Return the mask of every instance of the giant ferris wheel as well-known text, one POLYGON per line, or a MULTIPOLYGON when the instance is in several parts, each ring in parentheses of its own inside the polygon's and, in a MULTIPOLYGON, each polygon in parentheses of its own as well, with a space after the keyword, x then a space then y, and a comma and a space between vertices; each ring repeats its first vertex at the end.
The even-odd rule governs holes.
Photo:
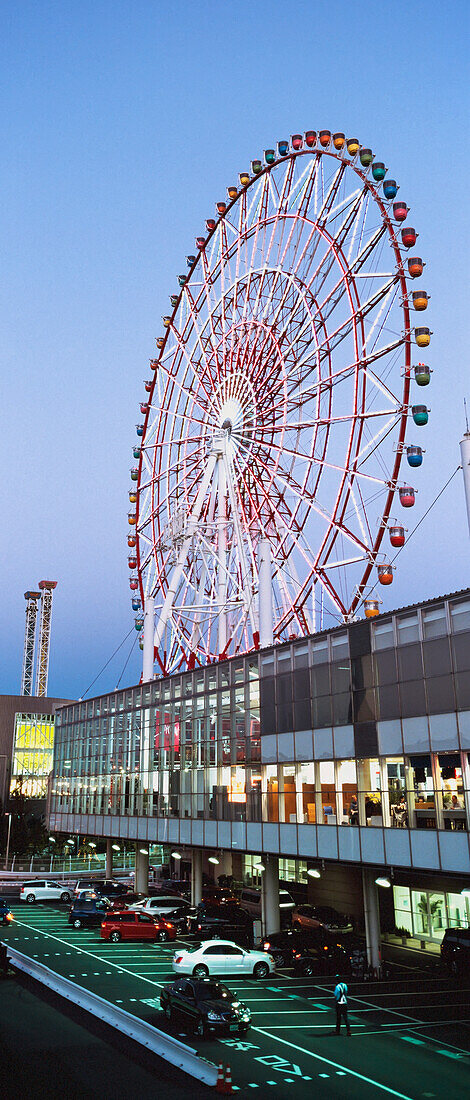
POLYGON ((407 203, 397 200, 398 185, 372 151, 338 133, 307 131, 266 151, 216 205, 217 217, 209 218, 171 298, 141 408, 143 420, 137 427, 128 541, 134 611, 155 607, 155 656, 163 674, 318 630, 320 613, 328 623, 353 620, 377 581, 387 585, 393 578, 389 546, 402 546, 406 530, 391 514, 414 504, 415 489, 399 476, 403 455, 414 469, 422 464, 422 446, 404 444, 408 420, 419 430, 429 417, 425 404, 410 404, 410 387, 429 383, 429 367, 412 364, 412 344, 427 347, 431 334, 410 311, 427 309, 428 293, 410 288, 410 280, 422 277, 423 260, 411 254, 418 234, 408 223, 407 203))

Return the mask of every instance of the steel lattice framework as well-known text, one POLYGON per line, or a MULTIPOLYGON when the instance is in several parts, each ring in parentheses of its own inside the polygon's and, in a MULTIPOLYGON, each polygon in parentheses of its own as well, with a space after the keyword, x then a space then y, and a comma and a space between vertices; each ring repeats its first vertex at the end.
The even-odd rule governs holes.
POLYGON ((264 165, 256 161, 227 204, 218 203, 219 217, 208 221, 206 238, 197 238, 198 255, 188 257, 189 273, 179 278, 180 293, 172 297, 173 313, 164 319, 165 335, 160 337, 141 428, 136 512, 128 518, 135 524, 136 560, 142 601, 154 596, 157 610, 155 648, 163 672, 250 649, 259 645, 258 564, 261 540, 268 540, 271 560, 274 640, 283 640, 315 630, 315 609, 322 601, 337 621, 352 619, 369 583, 397 491, 409 402, 412 333, 405 266, 394 211, 358 156, 348 156, 347 147, 307 148, 303 142, 264 165))

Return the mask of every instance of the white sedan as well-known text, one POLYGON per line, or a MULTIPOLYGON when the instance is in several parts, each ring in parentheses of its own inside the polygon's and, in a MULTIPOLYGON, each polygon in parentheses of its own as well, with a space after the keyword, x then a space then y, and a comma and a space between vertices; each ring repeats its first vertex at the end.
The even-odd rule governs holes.
POLYGON ((63 884, 50 880, 34 880, 21 886, 20 893, 20 900, 25 901, 30 904, 34 904, 38 900, 59 900, 63 902, 69 902, 71 898, 71 890, 63 884))
POLYGON ((234 942, 222 940, 213 940, 204 942, 194 950, 184 951, 180 950, 175 953, 172 964, 173 971, 180 975, 191 975, 202 980, 209 975, 251 975, 259 979, 267 978, 275 969, 275 962, 271 955, 261 951, 243 949, 234 942))

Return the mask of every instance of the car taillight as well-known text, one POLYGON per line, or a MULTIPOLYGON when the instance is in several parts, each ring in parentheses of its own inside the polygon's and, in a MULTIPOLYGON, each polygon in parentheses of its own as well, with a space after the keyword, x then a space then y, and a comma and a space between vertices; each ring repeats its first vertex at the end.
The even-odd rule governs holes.
POLYGON ((179 955, 181 956, 176 956, 174 957, 174 961, 176 964, 180 964, 182 960, 183 956, 179 955))
POLYGON ((163 922, 166 928, 171 929, 175 926, 170 922, 163 922))
POLYGON ((11 913, 7 913, 6 916, 7 921, 12 921, 13 919, 13 915, 11 913))
POLYGON ((26 888, 24 887, 26 886, 21 886, 20 893, 24 893, 26 888))
POLYGON ((270 942, 265 942, 263 945, 263 950, 268 951, 270 948, 270 942))
POLYGON ((301 957, 301 954, 297 952, 294 952, 294 957, 298 959, 299 958, 301 957))

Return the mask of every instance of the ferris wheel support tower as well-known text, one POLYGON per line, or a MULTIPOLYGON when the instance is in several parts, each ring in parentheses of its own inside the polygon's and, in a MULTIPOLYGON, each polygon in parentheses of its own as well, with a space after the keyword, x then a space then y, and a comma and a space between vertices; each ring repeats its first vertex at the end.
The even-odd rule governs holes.
POLYGON ((38 604, 42 593, 34 591, 28 591, 24 593, 24 597, 27 601, 25 634, 23 660, 21 687, 20 695, 32 696, 34 655, 36 627, 38 604))
POLYGON ((36 669, 36 696, 44 697, 47 693, 51 622, 53 590, 57 587, 57 582, 42 580, 38 586, 41 591, 41 606, 39 636, 36 669))

